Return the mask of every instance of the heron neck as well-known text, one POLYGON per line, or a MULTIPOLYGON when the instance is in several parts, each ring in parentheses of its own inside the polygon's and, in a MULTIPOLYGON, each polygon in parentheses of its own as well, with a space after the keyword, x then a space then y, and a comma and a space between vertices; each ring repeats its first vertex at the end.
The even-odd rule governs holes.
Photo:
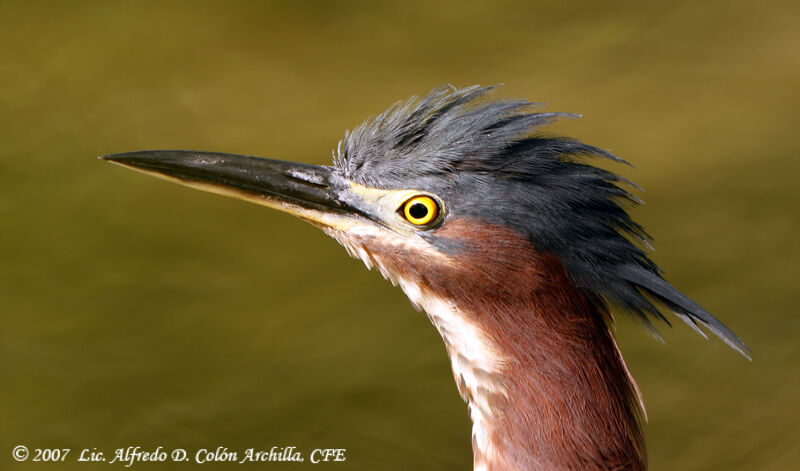
POLYGON ((449 255, 424 244, 400 243, 377 236, 331 232, 353 255, 362 259, 368 267, 376 266, 383 275, 400 285, 415 306, 426 312, 444 339, 459 392, 468 403, 473 425, 472 438, 476 470, 617 470, 640 471, 646 468, 636 389, 608 327, 611 318, 601 302, 589 298, 572 284, 561 262, 553 255, 538 253, 527 239, 509 229, 464 219, 450 221, 437 230, 437 237, 454 239, 462 249, 449 255))
POLYGON ((426 290, 401 284, 412 300, 426 311, 444 339, 460 394, 468 404, 473 424, 472 440, 476 470, 552 470, 569 469, 592 470, 642 470, 646 468, 643 441, 639 421, 635 386, 607 325, 607 313, 602 306, 594 304, 567 283, 555 285, 560 276, 551 276, 547 287, 538 286, 531 295, 483 289, 474 285, 470 295, 442 297, 426 290))
POLYGON ((460 394, 468 402, 473 425, 473 446, 476 470, 645 470, 646 461, 639 415, 641 409, 636 388, 609 329, 610 315, 602 303, 577 289, 557 256, 538 252, 527 239, 509 229, 473 221, 451 221, 437 232, 441 236, 455 238, 470 244, 443 263, 432 259, 428 266, 413 277, 414 285, 400 281, 410 299, 426 311, 445 341, 460 394))

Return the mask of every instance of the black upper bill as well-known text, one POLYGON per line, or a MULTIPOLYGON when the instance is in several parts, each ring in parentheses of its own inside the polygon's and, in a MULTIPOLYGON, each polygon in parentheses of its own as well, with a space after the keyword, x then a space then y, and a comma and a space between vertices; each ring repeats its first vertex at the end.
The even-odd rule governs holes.
POLYGON ((341 201, 341 193, 345 186, 329 167, 282 161, 242 155, 208 152, 176 150, 155 150, 123 153, 103 156, 102 159, 148 173, 169 178, 190 185, 205 186, 250 197, 289 203, 306 208, 324 211, 339 210, 349 212, 356 211, 341 201))

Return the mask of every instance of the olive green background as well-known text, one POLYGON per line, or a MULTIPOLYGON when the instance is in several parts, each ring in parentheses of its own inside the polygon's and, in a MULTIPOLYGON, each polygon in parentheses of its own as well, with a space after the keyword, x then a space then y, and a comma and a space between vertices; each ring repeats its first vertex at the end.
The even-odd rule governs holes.
MULTIPOLYGON (((800 462, 800 345, 798 338, 800 50, 800 6, 795 2, 459 2, 407 1, 376 5, 371 2, 30 2, 0 1, 0 463, 1 469, 122 469, 120 465, 74 463, 78 450, 94 447, 110 456, 122 446, 244 449, 294 445, 307 453, 318 447, 347 449, 347 463, 325 465, 329 469, 378 470, 471 469, 470 427, 465 406, 457 395, 441 340, 424 315, 413 310, 401 292, 365 268, 312 226, 264 208, 170 184, 97 161, 97 155, 140 149, 181 148, 223 151, 324 164, 344 131, 397 100, 438 86, 505 83, 496 95, 548 103, 545 109, 583 113, 583 120, 558 123, 550 129, 614 151, 637 167, 612 167, 643 186, 648 204, 633 213, 657 239, 654 259, 666 269, 669 280, 728 324, 755 352, 751 363, 716 339, 705 341, 677 320, 674 329, 662 326, 666 344, 656 342, 632 320, 619 320, 618 340, 643 392, 649 415, 646 432, 653 470, 789 470, 800 462), (74 449, 64 465, 14 462, 10 450, 17 445, 74 449)), ((297 469, 311 464, 249 464, 250 469, 297 469)), ((190 468, 189 464, 136 464, 132 469, 190 468)))

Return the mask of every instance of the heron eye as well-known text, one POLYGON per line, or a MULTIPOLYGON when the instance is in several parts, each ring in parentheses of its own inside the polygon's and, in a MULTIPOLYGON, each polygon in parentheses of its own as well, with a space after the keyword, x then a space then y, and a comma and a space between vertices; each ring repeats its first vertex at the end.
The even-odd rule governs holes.
POLYGON ((436 201, 432 198, 428 196, 416 196, 406 201, 404 205, 403 214, 408 221, 415 225, 422 226, 430 223, 435 220, 439 213, 439 207, 436 201))

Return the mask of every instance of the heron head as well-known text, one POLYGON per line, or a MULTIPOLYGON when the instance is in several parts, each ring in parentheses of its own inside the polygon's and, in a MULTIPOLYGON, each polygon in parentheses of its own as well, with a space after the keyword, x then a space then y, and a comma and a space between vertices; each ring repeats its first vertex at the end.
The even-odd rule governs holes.
POLYGON ((400 102, 346 134, 334 152, 333 166, 319 166, 229 154, 189 151, 141 151, 105 156, 106 160, 182 184, 243 199, 288 212, 314 224, 339 241, 354 255, 409 291, 419 290, 421 280, 434 289, 457 285, 471 289, 503 290, 514 277, 528 276, 526 289, 537 289, 555 272, 593 302, 616 304, 651 326, 649 318, 665 319, 659 308, 668 308, 692 326, 704 325, 743 353, 746 347, 725 326, 666 282, 647 254, 648 236, 625 210, 639 201, 626 189, 631 183, 613 173, 587 163, 588 158, 620 159, 601 149, 567 138, 539 135, 540 127, 568 114, 533 112, 528 101, 489 100, 490 87, 461 89, 439 88, 423 97, 400 102), (520 271, 525 263, 539 264, 536 272, 520 271))

